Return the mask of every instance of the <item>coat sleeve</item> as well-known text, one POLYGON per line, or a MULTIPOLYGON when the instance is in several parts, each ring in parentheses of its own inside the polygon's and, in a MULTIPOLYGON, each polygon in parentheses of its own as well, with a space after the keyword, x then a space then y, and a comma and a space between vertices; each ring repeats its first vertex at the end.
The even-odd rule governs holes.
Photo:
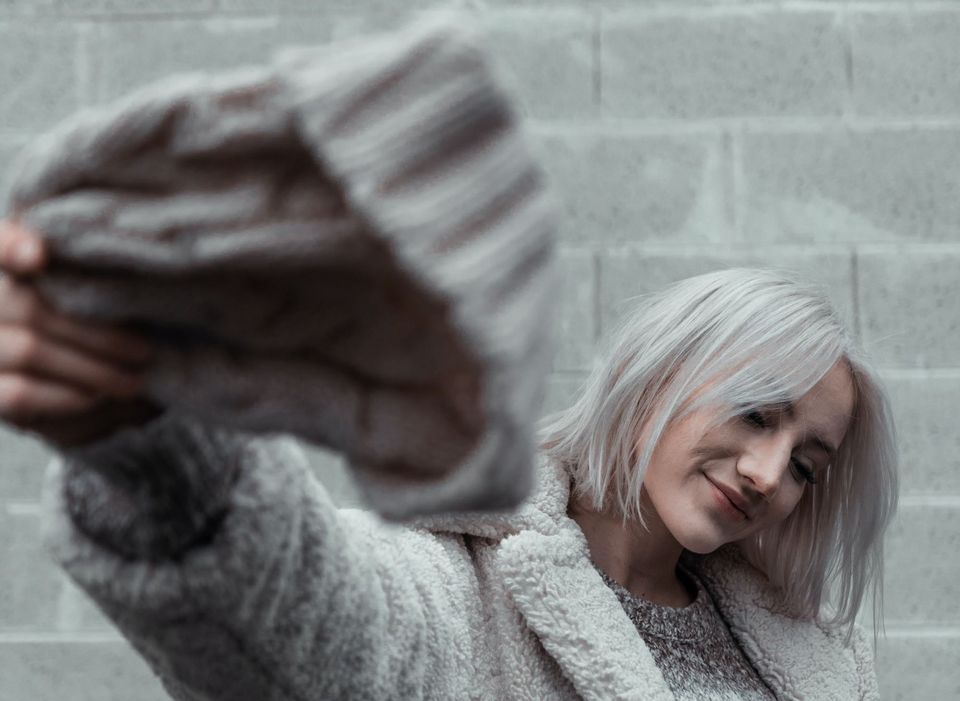
POLYGON ((297 442, 280 434, 259 437, 188 423, 165 414, 142 428, 126 429, 103 441, 58 456, 49 466, 44 493, 46 542, 53 555, 147 661, 173 698, 183 701, 364 698, 415 698, 458 693, 447 685, 471 662, 468 599, 477 594, 463 546, 422 532, 381 524, 369 513, 338 512, 312 473, 297 442))

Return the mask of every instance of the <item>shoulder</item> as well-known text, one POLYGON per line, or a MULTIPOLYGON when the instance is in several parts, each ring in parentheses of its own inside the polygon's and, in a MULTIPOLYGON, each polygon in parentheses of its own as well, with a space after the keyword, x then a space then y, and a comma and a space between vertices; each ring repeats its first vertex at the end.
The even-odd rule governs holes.
POLYGON ((761 571, 749 564, 743 556, 728 547, 713 554, 690 559, 731 632, 764 678, 776 680, 788 689, 805 690, 814 698, 835 699, 878 699, 878 694, 871 650, 865 632, 857 627, 849 640, 845 628, 829 625, 817 619, 799 618, 789 614, 778 591, 761 571))

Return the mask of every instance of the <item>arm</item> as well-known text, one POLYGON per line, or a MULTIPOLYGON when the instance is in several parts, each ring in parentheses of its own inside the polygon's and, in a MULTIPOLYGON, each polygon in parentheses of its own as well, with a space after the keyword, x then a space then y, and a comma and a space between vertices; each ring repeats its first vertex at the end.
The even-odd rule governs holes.
POLYGON ((68 573, 92 597, 154 669, 176 699, 412 698, 464 666, 468 642, 452 628, 463 623, 467 603, 449 592, 471 590, 439 586, 470 574, 454 565, 443 545, 426 535, 379 526, 370 515, 342 518, 310 471, 302 453, 292 440, 282 437, 256 438, 161 417, 141 430, 123 432, 92 446, 66 454, 51 465, 45 492, 49 548, 68 573))

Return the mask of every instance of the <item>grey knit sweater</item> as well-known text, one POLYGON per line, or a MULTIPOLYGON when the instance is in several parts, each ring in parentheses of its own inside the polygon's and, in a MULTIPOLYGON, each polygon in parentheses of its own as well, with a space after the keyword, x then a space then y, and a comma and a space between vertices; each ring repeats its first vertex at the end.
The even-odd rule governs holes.
POLYGON ((733 637, 706 589, 695 575, 684 567, 679 570, 689 587, 696 592, 694 601, 686 607, 676 608, 655 604, 630 592, 598 568, 601 578, 614 592, 651 653, 666 682, 678 701, 775 701, 776 697, 763 682, 733 637))
POLYGON ((150 399, 183 417, 261 433, 288 432, 345 454, 372 506, 386 516, 515 506, 529 492, 533 468, 533 431, 552 358, 558 280, 554 248, 555 205, 529 152, 498 67, 483 49, 482 38, 441 17, 396 32, 315 48, 288 48, 267 66, 176 76, 71 118, 23 151, 13 168, 10 213, 43 235, 51 253, 51 265, 33 282, 55 305, 75 315, 123 323, 149 336, 159 352, 147 384, 150 399))

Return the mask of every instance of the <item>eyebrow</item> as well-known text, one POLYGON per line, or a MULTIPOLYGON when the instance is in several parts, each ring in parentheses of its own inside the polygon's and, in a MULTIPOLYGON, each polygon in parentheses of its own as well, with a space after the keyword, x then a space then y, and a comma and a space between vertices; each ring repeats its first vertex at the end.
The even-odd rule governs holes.
MULTIPOLYGON (((838 448, 825 441, 818 433, 812 431, 810 436, 804 442, 804 444, 813 444, 819 447, 830 456, 831 461, 836 459, 838 448)), ((778 407, 787 413, 791 418, 795 417, 794 403, 790 400, 786 400, 778 403, 778 407)))

